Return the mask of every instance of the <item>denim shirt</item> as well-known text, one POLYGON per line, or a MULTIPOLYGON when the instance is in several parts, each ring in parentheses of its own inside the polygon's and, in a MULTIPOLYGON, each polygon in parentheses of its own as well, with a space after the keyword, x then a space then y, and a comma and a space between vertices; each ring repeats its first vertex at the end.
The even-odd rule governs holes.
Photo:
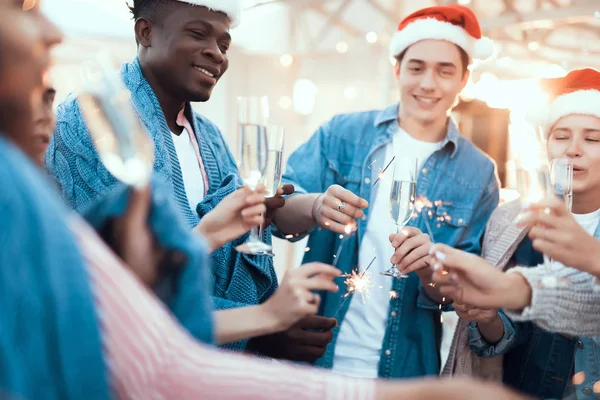
MULTIPOLYGON (((408 223, 426 232, 427 219, 435 240, 476 254, 480 252, 480 242, 487 220, 498 203, 498 186, 493 162, 460 135, 454 123, 449 119, 447 133, 440 150, 432 154, 422 167, 417 184, 417 196, 424 196, 432 203, 408 223)), ((295 184, 296 193, 324 193, 330 185, 337 184, 374 204, 377 191, 371 189, 379 173, 390 160, 385 160, 386 145, 391 142, 392 136, 398 129, 398 103, 382 111, 377 110, 336 116, 324 125, 305 143, 290 156, 283 182, 295 184)), ((392 289, 399 295, 390 301, 388 319, 379 367, 379 376, 389 378, 435 375, 439 374, 440 308, 425 293, 416 274, 410 274, 408 279, 394 280, 392 289)), ((325 354, 316 364, 328 368, 332 368, 336 340, 350 302, 342 298, 348 291, 342 284, 337 294, 321 293, 320 315, 331 317, 341 305, 337 317, 339 324, 333 331, 334 336, 325 354)), ((308 250, 303 262, 317 261, 332 264, 341 239, 339 235, 321 228, 315 228, 309 233, 308 250)), ((357 233, 345 239, 336 267, 347 273, 356 268, 358 263, 358 251, 368 223, 369 209, 365 209, 365 218, 358 221, 357 233)), ((381 256, 392 257, 393 249, 390 244, 390 253, 381 256)), ((301 238, 302 234, 298 233, 293 240, 301 238)), ((442 310, 452 309, 445 305, 442 310)))
MULTIPOLYGON (((504 353, 504 382, 522 392, 540 398, 562 399, 572 374, 581 372, 585 374, 583 382, 575 387, 578 400, 598 399, 593 390, 595 382, 600 381, 600 337, 586 338, 574 338, 561 334, 547 332, 532 322, 520 323, 513 322, 501 312, 505 335, 497 344, 491 345, 485 341, 473 323, 470 328, 470 347, 481 357, 494 357, 504 353)), ((530 238, 525 238, 513 256, 518 265, 534 267, 544 261, 542 255, 533 249, 530 238)), ((595 237, 600 239, 600 225, 595 232, 595 237)))

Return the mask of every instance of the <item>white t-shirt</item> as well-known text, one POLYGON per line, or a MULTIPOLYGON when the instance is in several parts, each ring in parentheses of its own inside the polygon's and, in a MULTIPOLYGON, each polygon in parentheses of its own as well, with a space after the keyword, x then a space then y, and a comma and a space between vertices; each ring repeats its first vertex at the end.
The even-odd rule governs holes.
MULTIPOLYGON (((363 272, 376 254, 377 258, 369 270, 374 283, 371 293, 364 303, 361 296, 357 294, 352 297, 347 313, 342 323, 337 340, 333 364, 333 371, 340 374, 364 378, 376 378, 378 374, 378 367, 388 320, 391 288, 394 278, 380 274, 391 266, 390 259, 394 252, 389 240, 389 235, 396 232, 397 228, 391 218, 389 208, 389 195, 391 188, 391 179, 385 177, 378 184, 376 198, 370 210, 369 222, 360 246, 359 255, 359 271, 363 272)), ((440 149, 441 143, 429 143, 418 140, 409 135, 406 131, 399 129, 394 135, 391 142, 386 146, 386 165, 394 155, 398 159, 405 157, 418 158, 419 170, 432 153, 440 149)), ((400 314, 394 314, 391 318, 399 318, 400 314)))
POLYGON ((572 214, 576 221, 584 228, 586 232, 593 236, 598 225, 600 221, 600 209, 591 213, 585 214, 572 214))
POLYGON ((171 134, 175 147, 181 169, 186 194, 190 208, 196 214, 196 205, 203 200, 205 191, 204 180, 197 156, 189 134, 186 129, 183 129, 181 134, 177 135, 171 132, 171 134))

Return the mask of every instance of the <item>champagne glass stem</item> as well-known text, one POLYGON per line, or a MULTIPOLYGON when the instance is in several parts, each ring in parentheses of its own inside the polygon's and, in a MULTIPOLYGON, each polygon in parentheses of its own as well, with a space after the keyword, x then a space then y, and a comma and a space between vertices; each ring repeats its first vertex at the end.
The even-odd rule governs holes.
MULTIPOLYGON (((396 270, 396 271, 400 272, 397 267, 397 264, 391 264, 391 268, 396 270)), ((400 233, 401 229, 401 228, 399 225, 396 232, 396 235, 400 233)))
MULTIPOLYGON (((259 230, 258 237, 259 235, 259 240, 264 241, 264 221, 260 223, 259 230)), ((265 214, 263 212, 262 216, 264 220, 265 217, 265 214)))
POLYGON ((253 243, 260 242, 261 242, 259 235, 259 227, 257 226, 253 226, 251 229, 249 238, 249 242, 253 243))

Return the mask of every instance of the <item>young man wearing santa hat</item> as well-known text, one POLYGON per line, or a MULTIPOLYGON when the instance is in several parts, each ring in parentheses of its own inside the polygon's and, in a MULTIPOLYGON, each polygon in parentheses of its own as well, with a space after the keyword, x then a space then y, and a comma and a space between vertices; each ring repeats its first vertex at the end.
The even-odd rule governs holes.
MULTIPOLYGON (((229 62, 227 53, 231 43, 230 29, 238 24, 242 8, 240 0, 134 0, 131 9, 135 23, 135 35, 139 53, 134 60, 121 67, 122 80, 131 93, 134 106, 154 142, 156 159, 154 166, 156 175, 164 179, 171 188, 180 211, 189 225, 194 226, 225 197, 242 185, 235 162, 219 129, 210 121, 192 110, 190 102, 208 102, 214 87, 227 70, 229 62)), ((59 183, 65 198, 77 211, 82 211, 97 198, 111 189, 117 182, 100 161, 74 96, 70 96, 58 107, 56 131, 46 155, 46 167, 59 183)), ((251 256, 236 252, 234 247, 248 240, 246 235, 216 250, 213 254, 213 293, 217 310, 261 304, 272 295, 277 287, 277 280, 271 257, 251 256)), ((321 355, 331 335, 331 321, 315 316, 303 321, 324 331, 308 335, 297 326, 281 336, 286 345, 276 356, 303 360, 306 347, 321 355), (303 351, 297 352, 294 344, 300 341, 303 351)), ((237 343, 237 348, 243 348, 246 343, 237 343)))
POLYGON ((348 302, 343 296, 348 289, 347 285, 340 285, 340 293, 331 296, 323 293, 320 315, 337 317, 339 324, 334 330, 334 339, 318 364, 343 374, 366 378, 384 377, 395 378, 439 374, 440 312, 451 306, 430 283, 431 269, 428 263, 428 251, 433 241, 445 243, 475 254, 480 253, 480 241, 487 220, 498 203, 498 187, 494 163, 462 136, 448 114, 469 77, 468 66, 474 58, 491 56, 489 42, 482 38, 480 26, 472 11, 462 5, 428 7, 411 14, 402 21, 391 43, 391 54, 397 59, 394 68, 401 101, 381 111, 362 112, 335 116, 290 156, 284 180, 295 185, 297 194, 290 197, 274 221, 281 232, 286 234, 311 230, 305 259, 334 264, 347 274, 357 268, 362 274, 370 264, 369 272, 374 284, 368 296, 353 295, 348 302), (396 165, 405 165, 403 160, 418 158, 418 176, 416 180, 417 212, 400 234, 390 216, 390 195, 393 163, 380 180, 380 173, 395 156, 396 165), (381 274, 390 269, 390 264, 397 264, 401 272, 408 275, 404 280, 381 274), (343 231, 356 223, 357 231, 348 238, 343 231))
POLYGON ((589 273, 599 275, 600 265, 600 72, 592 69, 573 70, 563 78, 544 79, 539 82, 551 100, 530 113, 530 121, 541 127, 547 139, 548 159, 567 158, 573 167, 572 212, 562 199, 551 199, 530 206, 532 212, 519 216, 520 225, 514 226, 514 220, 523 212, 519 200, 505 204, 494 212, 489 223, 493 228, 485 233, 484 243, 496 260, 504 260, 510 273, 502 273, 502 265, 491 266, 489 258, 483 259, 439 245, 436 250, 446 255, 440 263, 455 278, 453 282, 440 281, 450 295, 468 304, 473 316, 480 315, 483 308, 496 314, 501 307, 512 320, 502 316, 502 323, 493 332, 488 328, 482 329, 477 319, 465 328, 470 346, 453 345, 459 349, 445 370, 451 375, 478 374, 478 370, 464 371, 465 361, 469 356, 469 348, 479 356, 504 366, 504 382, 536 398, 595 399, 598 392, 597 383, 600 379, 600 352, 596 338, 585 337, 600 333, 598 317, 600 293, 589 273), (537 266, 544 263, 542 251, 552 260, 548 266, 537 266))

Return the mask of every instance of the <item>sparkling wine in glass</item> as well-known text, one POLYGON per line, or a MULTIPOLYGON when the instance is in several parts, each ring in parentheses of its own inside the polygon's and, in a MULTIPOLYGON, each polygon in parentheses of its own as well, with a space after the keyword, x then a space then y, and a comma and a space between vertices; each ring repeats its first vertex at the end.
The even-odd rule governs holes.
POLYGON ((130 93, 123 83, 118 72, 112 68, 108 58, 100 56, 83 64, 81 70, 84 85, 78 94, 78 103, 95 146, 104 165, 111 174, 124 183, 140 189, 147 185, 152 175, 154 158, 154 147, 132 105, 130 93))
MULTIPOLYGON (((540 163, 536 165, 529 163, 518 163, 516 171, 517 185, 517 189, 521 197, 521 205, 523 214, 528 212, 530 205, 555 196, 555 189, 547 163, 540 163)), ((553 288, 554 287, 565 286, 571 283, 568 279, 563 279, 556 277, 552 270, 552 259, 543 253, 543 268, 547 269, 549 275, 542 279, 541 284, 545 287, 553 288)))
POLYGON ((552 197, 553 191, 548 167, 544 164, 541 164, 536 166, 518 165, 516 169, 516 179, 517 191, 519 192, 521 200, 521 205, 524 211, 527 211, 532 203, 536 203, 552 197))
MULTIPOLYGON (((407 224, 411 218, 414 210, 414 205, 416 193, 417 159, 396 159, 394 166, 390 194, 390 215, 393 222, 397 228, 396 233, 399 233, 407 224)), ((397 267, 397 265, 392 265, 389 269, 382 273, 383 275, 390 276, 397 278, 406 278, 409 276, 402 273, 397 267)))
POLYGON ((550 173, 550 177, 554 192, 558 197, 564 200, 567 210, 570 212, 572 208, 572 198, 573 194, 572 190, 573 180, 573 166, 571 162, 568 158, 556 158, 551 161, 550 173))
MULTIPOLYGON (((276 195, 282 179, 282 165, 285 134, 285 129, 281 126, 270 125, 267 129, 267 137, 268 141, 267 145, 268 149, 267 160, 267 165, 263 180, 266 189, 265 193, 265 197, 272 197, 276 195)), ((264 224, 260 224, 259 236, 263 241, 264 233, 264 224)), ((276 255, 271 251, 266 251, 261 254, 272 257, 276 255)))
MULTIPOLYGON (((238 139, 238 168, 243 181, 251 190, 255 190, 259 183, 263 182, 268 162, 268 136, 267 131, 269 112, 267 97, 243 97, 238 99, 239 114, 238 123, 239 134, 238 139)), ((239 252, 250 254, 261 254, 272 251, 272 247, 261 241, 257 227, 252 227, 248 241, 235 249, 239 252)))
POLYGON ((267 130, 268 149, 266 173, 265 171, 263 182, 266 188, 266 196, 269 197, 275 196, 281 183, 282 175, 282 164, 285 135, 285 129, 281 126, 276 126, 270 125, 267 130))

